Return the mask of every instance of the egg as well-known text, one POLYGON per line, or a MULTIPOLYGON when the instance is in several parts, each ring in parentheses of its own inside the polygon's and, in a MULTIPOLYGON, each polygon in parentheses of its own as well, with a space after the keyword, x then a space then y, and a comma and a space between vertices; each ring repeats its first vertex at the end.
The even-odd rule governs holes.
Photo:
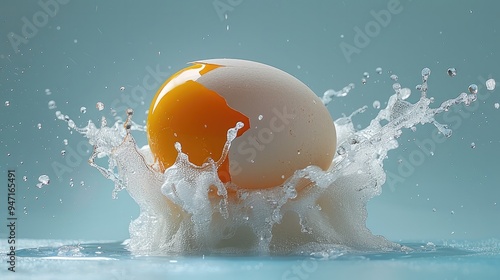
POLYGON ((325 170, 331 165, 336 150, 336 134, 334 122, 328 111, 316 94, 303 83, 288 73, 268 65, 251 61, 235 59, 209 59, 195 62, 171 76, 158 90, 151 104, 147 120, 147 129, 148 143, 156 163, 162 172, 175 163, 178 153, 174 143, 180 143, 183 151, 193 164, 200 166, 210 158, 216 161, 221 157, 227 138, 227 131, 235 126, 239 122, 244 123, 232 143, 228 154, 218 169, 218 176, 221 181, 239 189, 265 189, 281 186, 295 171, 314 164, 325 170))

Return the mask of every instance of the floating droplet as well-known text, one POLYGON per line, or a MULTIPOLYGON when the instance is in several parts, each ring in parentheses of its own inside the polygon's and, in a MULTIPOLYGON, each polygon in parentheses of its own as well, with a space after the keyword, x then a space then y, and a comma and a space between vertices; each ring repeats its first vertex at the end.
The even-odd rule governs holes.
POLYGON ((85 114, 87 109, 85 109, 87 108, 82 106, 80 109, 80 112, 84 114, 85 114))
POLYGON ((497 110, 498 109, 500 108, 500 104, 499 103, 495 103, 494 106, 497 110))
POLYGON ((24 182, 25 181, 26 183, 27 179, 27 176, 23 176, 22 178, 24 182))
POLYGON ((364 78, 368 79, 370 76, 368 72, 364 72, 363 75, 364 78))
POLYGON ((438 210, 436 208, 432 208, 432 211, 435 212, 438 210))
POLYGON ((42 128, 42 124, 40 123, 38 123, 37 126, 38 129, 41 129, 42 128))
POLYGON ((475 142, 472 142, 470 145, 470 146, 472 149, 476 148, 476 146, 475 142))
POLYGON ((5 101, 5 106, 8 106, 6 107, 10 106, 10 101, 5 101))
POLYGON ((51 95, 51 90, 47 88, 48 89, 45 89, 46 96, 47 95, 51 95))
POLYGON ((125 89, 124 85, 123 87, 122 85, 120 88, 120 91, 124 91, 125 89))
POLYGON ((383 71, 381 67, 377 67, 375 70, 377 74, 382 74, 383 71))
POLYGON ((390 77, 390 79, 394 81, 398 81, 398 76, 394 74, 393 73, 390 77))
POLYGON ((65 156, 66 152, 65 150, 61 150, 61 155, 64 156, 65 156))
POLYGON ((491 91, 495 89, 496 85, 496 81, 493 79, 488 79, 486 82, 486 86, 487 90, 490 90, 491 91))
POLYGON ((55 101, 53 100, 52 100, 48 102, 48 107, 49 109, 53 109, 57 108, 56 105, 55 101))
POLYGON ((380 101, 376 100, 373 102, 373 108, 378 109, 380 109, 381 103, 380 105, 380 101))
POLYGON ((262 120, 263 119, 263 115, 259 115, 258 118, 258 120, 262 120))
POLYGON ((478 86, 476 84, 473 84, 469 85, 468 89, 471 94, 477 94, 478 92, 478 86))
POLYGON ((361 81, 363 85, 367 83, 367 80, 364 78, 362 78, 361 81))
POLYGON ((63 142, 64 145, 68 145, 68 140, 66 139, 64 139, 63 142))
POLYGON ((398 83, 394 83, 392 87, 393 87, 393 89, 397 94, 401 88, 401 85, 398 83))
POLYGON ((71 177, 69 183, 70 187, 74 187, 74 183, 72 178, 71 177))
POLYGON ((50 179, 49 176, 45 175, 40 175, 38 179, 38 181, 41 183, 37 184, 38 189, 39 188, 43 188, 42 187, 49 184, 50 183, 50 179))
POLYGON ((457 72, 455 68, 451 67, 449 69, 448 67, 447 74, 451 77, 452 77, 456 76, 457 72))
POLYGON ((427 81, 427 80, 431 73, 431 70, 428 68, 423 68, 421 72, 422 77, 423 81, 427 81))
POLYGON ((100 102, 97 102, 96 104, 96 108, 100 111, 102 111, 104 108, 104 103, 100 102))

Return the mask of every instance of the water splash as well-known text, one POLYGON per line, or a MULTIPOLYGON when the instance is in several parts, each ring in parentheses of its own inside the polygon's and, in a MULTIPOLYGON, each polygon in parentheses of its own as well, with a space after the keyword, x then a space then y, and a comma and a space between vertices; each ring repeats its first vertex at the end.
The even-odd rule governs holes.
MULTIPOLYGON (((115 182, 113 197, 124 188, 140 206, 140 216, 129 225, 130 241, 127 246, 133 252, 139 254, 162 254, 170 252, 197 253, 207 253, 212 252, 282 254, 298 252, 304 248, 323 246, 344 247, 359 250, 407 250, 403 247, 372 234, 366 226, 366 205, 369 200, 380 194, 387 178, 382 165, 389 151, 399 146, 398 139, 406 127, 412 129, 419 124, 433 124, 447 138, 453 133, 449 127, 434 120, 436 115, 449 110, 451 106, 462 103, 467 105, 476 100, 476 95, 463 93, 457 97, 446 101, 436 108, 431 108, 432 98, 427 97, 430 69, 424 68, 422 72, 422 84, 418 87, 421 97, 416 103, 406 101, 412 91, 397 84, 393 85, 394 93, 368 126, 357 130, 352 123, 352 117, 367 110, 367 105, 349 115, 335 120, 337 135, 337 154, 327 172, 313 165, 298 170, 280 186, 269 189, 252 191, 239 189, 231 183, 223 184, 218 178, 217 169, 224 159, 238 130, 242 127, 240 123, 228 131, 227 140, 221 157, 216 161, 210 158, 201 166, 193 165, 182 151, 182 143, 175 143, 178 154, 175 164, 161 174, 147 145, 139 149, 130 131, 134 130, 143 132, 145 128, 132 122, 133 111, 128 109, 126 122, 119 119, 110 128, 103 117, 99 129, 90 120, 87 126, 79 128, 68 118, 60 113, 58 118, 67 121, 70 127, 85 136, 95 148, 88 162, 107 178, 115 182), (108 166, 104 167, 97 164, 96 159, 108 157, 108 166)), ((327 90, 322 98, 326 106, 333 98, 347 95, 355 86, 351 84, 339 91, 327 90)), ((392 80, 397 81, 397 76, 391 75, 392 80)))

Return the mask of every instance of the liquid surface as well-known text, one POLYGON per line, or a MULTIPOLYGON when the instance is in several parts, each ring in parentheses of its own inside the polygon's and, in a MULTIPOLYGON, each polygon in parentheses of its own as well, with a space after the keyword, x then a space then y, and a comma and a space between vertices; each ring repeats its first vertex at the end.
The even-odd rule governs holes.
MULTIPOLYGON (((256 256, 237 257, 232 255, 156 256, 136 256, 130 253, 123 242, 90 242, 39 240, 19 240, 23 249, 17 251, 19 270, 14 274, 1 271, 2 279, 24 279, 29 276, 38 279, 110 279, 166 279, 213 279, 254 279, 259 275, 265 279, 331 279, 334 274, 336 279, 370 279, 370 275, 384 275, 384 279, 496 279, 500 273, 500 244, 499 240, 432 242, 401 243, 407 250, 403 252, 369 252, 351 251, 335 248, 316 253, 282 257, 256 256)), ((0 260, 5 261, 5 246, 2 246, 0 260)))

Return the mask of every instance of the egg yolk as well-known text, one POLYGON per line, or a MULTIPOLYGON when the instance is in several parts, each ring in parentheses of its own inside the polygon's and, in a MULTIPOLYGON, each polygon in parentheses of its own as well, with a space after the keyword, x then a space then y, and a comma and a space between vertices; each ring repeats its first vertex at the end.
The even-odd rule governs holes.
MULTIPOLYGON (((149 145, 152 153, 162 172, 175 163, 178 153, 174 146, 177 141, 182 145, 182 151, 189 156, 189 160, 200 167, 209 157, 216 161, 220 158, 227 139, 227 130, 236 126, 236 122, 241 122, 245 125, 237 132, 237 137, 242 135, 250 126, 248 117, 228 106, 225 99, 216 92, 205 87, 196 81, 201 76, 221 66, 209 64, 194 64, 178 72, 168 79, 159 89, 151 104, 147 121, 147 133, 149 145)), ((229 156, 227 156, 218 170, 218 176, 223 183, 231 181, 229 169, 229 156)))

